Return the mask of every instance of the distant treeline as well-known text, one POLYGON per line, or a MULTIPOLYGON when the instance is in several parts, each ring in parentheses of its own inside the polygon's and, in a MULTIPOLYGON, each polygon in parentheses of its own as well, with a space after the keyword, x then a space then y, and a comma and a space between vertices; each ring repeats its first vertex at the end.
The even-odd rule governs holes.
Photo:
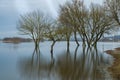
POLYGON ((2 41, 6 43, 14 43, 27 42, 31 42, 32 40, 33 39, 26 38, 14 37, 10 38, 4 38, 2 41))

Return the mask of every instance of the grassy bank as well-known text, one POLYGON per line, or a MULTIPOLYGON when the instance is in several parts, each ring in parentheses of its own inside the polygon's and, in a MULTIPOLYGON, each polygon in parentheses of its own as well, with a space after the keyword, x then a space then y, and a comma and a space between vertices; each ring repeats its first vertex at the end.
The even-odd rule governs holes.
POLYGON ((112 55, 114 57, 114 61, 112 66, 108 68, 108 70, 111 74, 111 76, 112 76, 114 80, 120 80, 120 48, 116 48, 115 50, 110 50, 106 51, 106 53, 112 55))

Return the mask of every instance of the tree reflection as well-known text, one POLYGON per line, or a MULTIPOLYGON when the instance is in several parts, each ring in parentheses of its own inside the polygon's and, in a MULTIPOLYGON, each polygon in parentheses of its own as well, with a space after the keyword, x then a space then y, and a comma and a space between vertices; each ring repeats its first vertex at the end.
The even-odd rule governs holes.
POLYGON ((34 50, 32 56, 33 57, 28 58, 24 58, 19 61, 19 67, 21 75, 25 78, 28 78, 25 80, 44 80, 42 79, 49 80, 104 80, 104 73, 103 75, 104 70, 102 70, 105 65, 107 61, 103 55, 103 54, 98 51, 97 48, 93 48, 84 47, 80 52, 79 47, 76 47, 75 51, 72 53, 68 48, 66 51, 62 51, 60 55, 59 55, 55 58, 56 59, 52 58, 48 60, 47 60, 48 58, 41 55, 39 50, 37 49, 34 50))
POLYGON ((50 78, 52 73, 51 74, 54 63, 54 61, 53 60, 49 61, 42 56, 39 49, 34 49, 32 56, 33 57, 26 58, 26 57, 19 60, 18 64, 19 70, 21 77, 25 78, 27 80, 41 80, 42 78, 42 80, 47 77, 48 78, 50 78))
POLYGON ((79 57, 76 57, 78 48, 77 46, 73 57, 72 58, 72 54, 68 54, 68 51, 65 53, 59 56, 57 63, 56 61, 57 65, 57 69, 58 73, 62 78, 62 80, 98 80, 98 79, 102 80, 100 79, 104 80, 104 76, 102 75, 100 71, 101 71, 100 68, 101 64, 106 64, 100 61, 104 61, 104 60, 103 56, 99 53, 98 52, 96 48, 85 48, 81 49, 83 50, 79 55, 79 57))

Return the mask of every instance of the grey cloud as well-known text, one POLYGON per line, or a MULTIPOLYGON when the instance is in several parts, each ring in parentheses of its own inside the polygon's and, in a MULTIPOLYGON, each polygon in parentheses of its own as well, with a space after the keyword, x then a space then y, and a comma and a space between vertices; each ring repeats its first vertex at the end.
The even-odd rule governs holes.
MULTIPOLYGON (((69 0, 0 0, 0 33, 2 32, 4 34, 7 32, 12 35, 14 35, 16 32, 16 23, 19 18, 19 15, 24 13, 29 12, 40 9, 43 12, 52 16, 53 17, 57 17, 58 13, 57 14, 59 7, 59 5, 61 5, 65 3, 65 2, 69 0)), ((96 4, 98 1, 98 0, 84 0, 86 5, 87 5, 92 1, 94 1, 96 4)), ((99 2, 100 3, 104 0, 99 0, 99 2)))

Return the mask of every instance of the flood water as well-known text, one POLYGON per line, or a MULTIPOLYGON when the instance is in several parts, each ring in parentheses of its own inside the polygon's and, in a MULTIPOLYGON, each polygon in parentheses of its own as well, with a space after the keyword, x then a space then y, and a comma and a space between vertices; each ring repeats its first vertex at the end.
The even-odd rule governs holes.
POLYGON ((111 80, 111 78, 107 70, 107 67, 111 65, 113 60, 112 56, 109 55, 104 52, 104 51, 108 50, 113 49, 120 46, 120 43, 104 42, 99 42, 97 48, 84 48, 80 45, 78 48, 75 43, 76 42, 70 42, 70 47, 69 51, 66 47, 66 42, 57 42, 54 47, 54 54, 52 58, 51 59, 50 47, 51 43, 50 41, 48 42, 44 42, 40 43, 40 50, 39 52, 35 52, 34 49, 34 44, 32 43, 24 43, 18 44, 4 43, 0 42, 0 80, 111 80))

